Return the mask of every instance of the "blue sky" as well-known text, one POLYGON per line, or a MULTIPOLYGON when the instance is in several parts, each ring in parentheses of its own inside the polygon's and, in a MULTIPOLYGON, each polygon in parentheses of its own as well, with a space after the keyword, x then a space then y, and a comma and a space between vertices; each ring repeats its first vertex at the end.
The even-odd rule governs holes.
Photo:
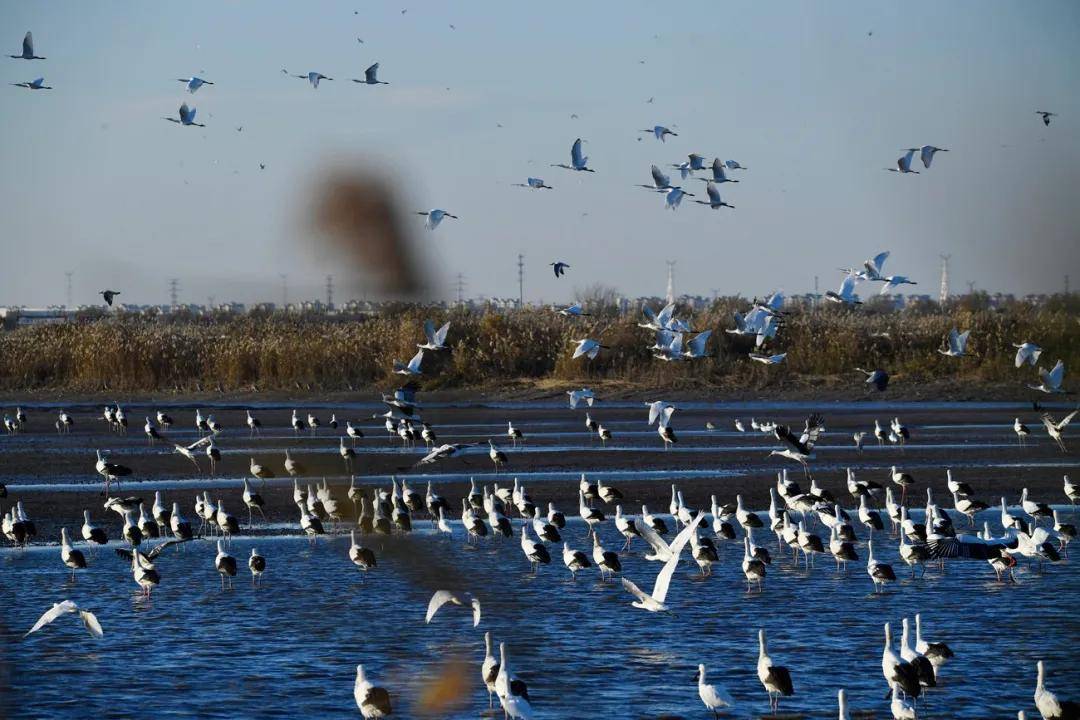
POLYGON ((676 260, 679 291, 759 294, 778 287, 793 293, 840 284, 837 269, 890 248, 889 270, 919 280, 918 290, 937 293, 939 252, 952 252, 952 283, 1017 293, 1058 290, 1067 271, 1080 286, 1080 3, 1062 2, 595 3, 322 2, 29 2, 0 4, 1 50, 15 55, 25 29, 33 30, 40 61, 3 60, 0 208, 0 304, 63 303, 65 270, 75 271, 75 302, 88 303, 105 286, 121 289, 127 302, 166 302, 168 277, 180 277, 183 301, 280 299, 280 273, 288 273, 291 299, 319 297, 326 272, 347 280, 338 260, 320 250, 309 224, 314 189, 329 167, 378 167, 392 182, 406 211, 442 207, 462 217, 430 232, 412 215, 413 239, 442 282, 436 293, 448 298, 455 272, 465 273, 469 294, 516 296, 516 253, 526 253, 526 299, 560 301, 596 281, 632 296, 664 292, 666 258, 676 260), (664 210, 662 199, 632 185, 649 182, 649 165, 679 163, 691 152, 737 160, 748 167, 722 194, 737 209, 714 211, 687 202, 675 213, 664 210), (906 147, 927 143, 949 148, 926 173, 906 176, 885 172, 906 147), (595 175, 547 167, 568 160, 569 146, 580 135, 595 175), (206 129, 182 128, 163 119, 191 100, 206 129), (347 81, 376 60, 387 86, 363 87, 347 81), (281 68, 336 77, 318 89, 281 74, 281 68), (215 82, 191 97, 175 79, 195 73, 215 82), (680 134, 662 144, 636 131, 664 123, 680 134), (42 75, 55 90, 32 92, 7 85, 42 75), (556 189, 531 192, 510 185, 537 174, 556 189), (557 258, 572 264, 568 276, 556 282, 546 265, 557 258), (1046 129, 1035 109, 1061 113, 1046 129))

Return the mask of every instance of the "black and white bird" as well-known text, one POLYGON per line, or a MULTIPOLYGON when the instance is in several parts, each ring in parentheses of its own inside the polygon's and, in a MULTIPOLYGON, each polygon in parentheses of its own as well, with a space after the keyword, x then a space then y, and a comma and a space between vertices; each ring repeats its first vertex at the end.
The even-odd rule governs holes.
POLYGON ((572 579, 576 579, 576 572, 593 566, 588 557, 584 552, 570 548, 568 543, 564 542, 562 555, 564 563, 572 575, 572 579))
POLYGON ((261 578, 266 569, 266 561, 265 557, 259 554, 256 548, 252 548, 250 556, 248 560, 248 566, 252 576, 252 581, 253 585, 261 584, 261 578))
POLYGON ((909 619, 905 616, 902 620, 902 634, 900 644, 900 652, 901 658, 915 668, 919 684, 924 688, 932 688, 937 686, 936 675, 936 670, 930 661, 914 647, 910 631, 909 619))
POLYGON ((528 523, 523 523, 521 527, 521 548, 526 557, 530 562, 533 573, 537 573, 541 564, 549 564, 551 559, 550 554, 545 545, 541 542, 533 540, 528 534, 528 523))
POLYGON ((873 549, 873 541, 872 539, 867 542, 868 557, 867 558, 867 572, 874 584, 875 593, 883 591, 885 585, 891 582, 895 582, 897 578, 891 565, 877 561, 874 556, 873 549))
POLYGON ((890 688, 897 686, 909 697, 918 698, 921 694, 923 688, 920 684, 918 670, 909 663, 901 658, 892 648, 892 639, 890 623, 884 623, 884 642, 881 667, 883 675, 890 688))
POLYGON ((888 385, 890 378, 889 374, 884 369, 866 370, 859 367, 854 369, 864 374, 866 377, 865 383, 872 385, 878 392, 884 392, 888 385))
POLYGON ((531 720, 532 710, 527 686, 525 682, 516 677, 509 665, 505 643, 500 642, 499 668, 495 683, 495 691, 507 717, 511 719, 531 720))
POLYGON ((940 642, 929 642, 925 641, 922 635, 921 614, 915 614, 915 650, 926 657, 934 667, 935 672, 950 659, 954 657, 954 654, 947 644, 940 642))
POLYGON ((89 511, 83 510, 84 522, 81 528, 81 534, 84 541, 101 545, 107 544, 108 540, 105 530, 91 522, 89 511))
POLYGON ((246 410, 246 423, 249 428, 249 434, 252 436, 261 435, 261 428, 262 424, 259 419, 252 415, 251 410, 246 410))
POLYGON ((493 654, 492 637, 490 631, 486 631, 484 636, 485 642, 485 657, 482 663, 481 670, 482 679, 489 696, 489 709, 493 708, 493 700, 496 690, 495 685, 499 670, 499 663, 493 654))
MULTIPOLYGON (((553 262, 548 264, 553 268, 554 274, 556 278, 563 276, 570 265, 564 262, 553 262)), ((544 185, 542 180, 539 181, 540 185, 532 185, 532 181, 539 180, 535 178, 529 178, 530 183, 530 187, 549 188, 551 187, 544 185)))
POLYGON ((358 664, 356 668, 356 676, 354 684, 354 698, 363 718, 368 719, 389 717, 392 712, 391 698, 388 691, 384 688, 372 684, 365 673, 362 665, 358 664))
POLYGON ((351 543, 350 541, 349 555, 350 561, 360 569, 365 572, 369 571, 377 566, 376 556, 372 550, 357 543, 355 530, 350 530, 351 543))
POLYGON ((237 573, 237 565, 235 557, 225 551, 222 541, 218 539, 217 544, 217 553, 214 564, 216 569, 220 576, 222 589, 225 589, 227 581, 229 589, 232 587, 232 577, 235 577, 237 573))
MULTIPOLYGON (((1050 118, 1056 116, 1057 113, 1046 111, 1035 111, 1035 114, 1040 115, 1045 126, 1050 126, 1050 118)), ((24 43, 24 57, 26 52, 25 45, 25 40, 24 43)))
POLYGON ((84 555, 79 549, 73 549, 69 542, 66 528, 61 528, 61 558, 63 563, 72 570, 71 577, 73 582, 75 579, 75 571, 78 569, 86 569, 87 563, 84 555))
POLYGON ((757 672, 758 678, 767 692, 772 712, 777 712, 781 697, 787 697, 794 694, 792 679, 788 668, 774 664, 767 650, 766 633, 764 629, 759 629, 759 653, 757 663, 757 672))
POLYGON ((798 436, 794 435, 788 427, 783 425, 777 425, 773 431, 774 437, 787 446, 782 450, 773 450, 768 454, 785 457, 800 463, 808 475, 807 462, 814 457, 813 450, 818 438, 825 428, 823 415, 814 413, 806 419, 803 432, 798 436))
POLYGON ((1063 453, 1068 453, 1063 440, 1063 435, 1065 427, 1070 423, 1080 410, 1074 410, 1059 421, 1055 422, 1049 413, 1042 415, 1041 419, 1046 430, 1051 439, 1055 441, 1063 453))
POLYGON ((380 64, 377 62, 365 69, 365 77, 362 79, 353 79, 353 82, 367 85, 390 84, 387 82, 381 81, 377 79, 377 75, 380 64))
POLYGON ((601 574, 602 581, 607 579, 607 575, 613 576, 622 570, 621 562, 616 552, 606 550, 602 545, 596 532, 591 532, 593 545, 592 558, 601 574))

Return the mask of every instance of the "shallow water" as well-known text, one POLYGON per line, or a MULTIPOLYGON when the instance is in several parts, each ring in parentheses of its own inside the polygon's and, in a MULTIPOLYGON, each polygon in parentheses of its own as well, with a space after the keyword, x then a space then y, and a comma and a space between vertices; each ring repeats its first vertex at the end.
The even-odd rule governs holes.
MULTIPOLYGON (((734 717, 755 717, 767 713, 767 701, 755 674, 757 627, 768 629, 773 661, 791 668, 797 693, 781 706, 809 717, 833 717, 836 688, 846 687, 852 708, 888 713, 880 667, 882 623, 892 621, 898 636, 901 618, 921 611, 928 639, 948 642, 958 656, 942 670, 942 686, 927 696, 924 717, 959 718, 1015 717, 1016 709, 1030 708, 1036 659, 1048 661, 1051 685, 1062 692, 1080 687, 1080 667, 1073 662, 1077 627, 1072 601, 1080 579, 1075 562, 1048 566, 1040 573, 1022 567, 1016 585, 997 584, 985 562, 952 563, 912 581, 896 560, 895 541, 878 536, 876 556, 896 562, 900 583, 875 597, 861 561, 839 576, 830 558, 820 556, 811 572, 793 569, 779 558, 771 532, 755 536, 774 554, 762 594, 746 595, 737 546, 726 546, 712 577, 702 580, 686 557, 668 596, 675 613, 657 616, 634 608, 617 582, 600 583, 595 572, 583 572, 575 583, 556 557, 533 578, 516 538, 467 546, 458 525, 453 539, 421 529, 407 541, 367 539, 379 556, 379 567, 364 577, 347 561, 348 538, 321 539, 313 549, 302 537, 236 537, 230 549, 242 562, 255 542, 270 564, 262 588, 253 588, 244 567, 232 590, 222 591, 213 565, 214 545, 204 540, 158 558, 164 582, 148 601, 139 597, 125 562, 103 547, 90 558, 91 567, 71 583, 54 546, 0 553, 0 641, 8 666, 0 708, 8 717, 90 717, 151 702, 156 717, 330 717, 356 714, 350 690, 357 662, 386 687, 407 718, 427 681, 451 658, 463 657, 469 662, 463 707, 438 717, 473 718, 488 705, 478 677, 485 629, 509 644, 514 669, 528 683, 538 717, 706 717, 693 678, 699 661, 713 669, 709 680, 723 683, 740 704, 734 717), (19 637, 52 602, 70 598, 98 613, 106 638, 95 641, 69 616, 22 641, 19 637), (435 587, 472 590, 483 601, 483 623, 474 630, 465 611, 447 606, 429 626, 422 623, 427 600, 435 587)), ((625 575, 649 588, 660 565, 640 559, 641 544, 623 559, 625 575)), ((583 524, 571 523, 563 535, 574 547, 587 548, 583 524)), ((600 533, 609 549, 618 545, 610 521, 600 533)))

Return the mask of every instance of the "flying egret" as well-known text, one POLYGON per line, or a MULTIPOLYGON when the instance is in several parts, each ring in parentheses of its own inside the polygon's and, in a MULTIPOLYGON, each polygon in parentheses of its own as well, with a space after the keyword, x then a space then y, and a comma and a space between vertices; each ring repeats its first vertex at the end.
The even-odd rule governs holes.
MULTIPOLYGON (((865 261, 863 265, 864 270, 861 274, 860 279, 879 281, 885 280, 883 273, 884 264, 890 255, 890 251, 884 251, 879 253, 872 258, 865 261)), ((849 270, 849 274, 860 274, 858 273, 853 273, 849 270)))
POLYGON ((188 78, 181 78, 177 80, 186 84, 187 91, 191 94, 193 94, 199 90, 203 85, 213 85, 214 83, 195 76, 188 78))
POLYGON ((291 76, 301 79, 305 79, 309 81, 313 88, 317 89, 321 80, 327 80, 331 81, 334 79, 317 72, 313 71, 306 74, 292 74, 291 76))
POLYGON ((669 554, 663 567, 657 575, 651 595, 647 594, 634 583, 624 576, 621 580, 624 589, 637 599, 631 605, 653 612, 662 612, 670 610, 666 603, 666 598, 673 575, 678 566, 682 550, 689 541, 706 515, 702 512, 688 525, 682 531, 671 544, 668 549, 669 554))
POLYGON ((395 374, 410 375, 418 375, 422 374, 420 366, 424 356, 424 349, 421 348, 407 365, 396 360, 394 361, 393 370, 395 374))
POLYGON ((919 152, 917 148, 910 148, 905 151, 905 154, 896 161, 896 168, 886 168, 886 170, 903 174, 911 173, 914 174, 919 174, 919 172, 911 169, 911 165, 913 158, 915 152, 919 152))
POLYGON ((1019 368, 1026 362, 1035 367, 1042 352, 1042 348, 1036 344, 1026 341, 1020 344, 1013 344, 1018 349, 1015 358, 1015 367, 1019 368))
POLYGON ((902 275, 894 275, 892 276, 877 278, 885 282, 879 294, 882 295, 887 294, 901 285, 907 284, 916 285, 917 283, 902 275))
POLYGON ((388 83, 377 79, 377 74, 379 67, 379 63, 374 63, 365 70, 365 75, 364 79, 353 79, 353 82, 369 85, 388 84, 388 83))
POLYGON ((550 166, 577 171, 596 172, 592 169, 587 167, 588 156, 583 156, 581 151, 582 140, 578 137, 574 142, 571 149, 571 165, 561 164, 553 164, 550 166))
POLYGON ((97 639, 103 637, 103 631, 96 617, 92 612, 83 610, 75 603, 69 600, 65 600, 59 603, 54 603, 51 609, 42 615, 24 637, 35 632, 59 618, 68 614, 78 613, 80 618, 88 632, 97 639))
POLYGON ((838 292, 826 291, 826 299, 837 303, 851 305, 862 304, 857 295, 855 295, 854 290, 858 281, 858 277, 853 274, 849 274, 844 278, 838 292))
POLYGON ((753 352, 749 352, 749 357, 751 360, 768 365, 774 365, 783 362, 786 357, 787 353, 776 354, 772 355, 766 355, 753 352))
POLYGON ((742 166, 738 161, 732 160, 728 160, 724 163, 727 169, 734 170, 744 170, 749 169, 745 166, 742 166))
POLYGON ((870 371, 857 367, 856 370, 866 375, 866 383, 874 386, 879 392, 883 392, 887 387, 889 380, 889 376, 887 372, 881 369, 877 369, 870 371))
POLYGON ((433 323, 430 319, 425 321, 424 329, 426 340, 425 344, 416 344, 422 350, 445 350, 449 348, 445 344, 446 337, 451 323, 447 322, 436 331, 435 327, 433 323))
POLYGON ((948 152, 948 150, 944 148, 940 148, 930 145, 924 145, 920 150, 921 155, 921 160, 925 168, 930 168, 935 152, 948 152))
POLYGON ((1048 372, 1043 368, 1039 367, 1039 375, 1042 382, 1038 385, 1028 385, 1029 389, 1037 390, 1049 394, 1063 394, 1066 392, 1060 387, 1063 379, 1065 368, 1063 361, 1059 359, 1053 369, 1048 372))
POLYGON ((677 136, 679 135, 665 126, 657 125, 650 129, 645 129, 638 132, 649 134, 653 134, 658 141, 666 142, 666 135, 677 136))
MULTIPOLYGON (((9 57, 14 59, 35 60, 43 60, 47 58, 35 55, 34 52, 32 32, 27 31, 24 37, 22 45, 22 51, 21 55, 9 55, 9 57)), ((1049 124, 1048 118, 1045 123, 1049 124)), ((1049 113, 1046 115, 1050 115, 1053 113, 1049 113)))
POLYGON ((712 178, 698 178, 701 180, 711 183, 721 184, 729 182, 741 182, 738 180, 731 179, 726 175, 725 164, 721 162, 719 158, 715 158, 709 169, 712 171, 712 178))
POLYGON ((1067 452, 1062 437, 1065 428, 1077 414, 1080 410, 1075 410, 1066 416, 1061 420, 1056 423, 1048 413, 1043 415, 1041 419, 1049 435, 1058 445, 1063 452, 1067 452))
POLYGON ((665 175, 654 163, 650 170, 653 181, 653 185, 637 185, 637 187, 658 191, 670 190, 673 186, 671 185, 669 176, 665 175))
POLYGON ((719 190, 712 180, 707 182, 706 191, 709 198, 709 201, 697 200, 693 201, 698 204, 707 205, 714 210, 718 209, 722 207, 726 207, 734 209, 734 206, 722 201, 719 190))
POLYGON ((704 358, 709 356, 706 345, 712 333, 711 329, 697 334, 693 339, 687 343, 687 347, 682 356, 691 360, 704 358))
POLYGON ((552 186, 546 184, 541 178, 529 177, 525 183, 514 183, 513 186, 518 187, 523 187, 533 189, 553 189, 552 186))
MULTIPOLYGON (((1045 126, 1049 126, 1050 122, 1050 118, 1056 116, 1057 113, 1042 111, 1035 111, 1036 114, 1041 116, 1045 126)), ((24 39, 24 59, 26 52, 26 42, 24 39)), ((25 58, 28 59, 45 59, 43 58, 25 58)), ((31 34, 27 33, 27 38, 29 38, 31 34)))
POLYGON ((179 119, 168 117, 162 118, 172 122, 185 126, 190 126, 205 127, 205 125, 194 121, 196 114, 196 109, 190 106, 185 102, 180 107, 178 111, 179 119))
POLYGON ((673 187, 665 194, 665 207, 674 211, 679 207, 684 196, 693 196, 693 194, 683 191, 681 187, 673 187))
POLYGON ((583 312, 581 305, 578 302, 572 305, 557 311, 558 314, 568 317, 573 317, 590 316, 590 314, 583 312))
POLYGON ((948 336, 948 349, 937 349, 940 354, 951 357, 964 357, 966 350, 966 346, 970 334, 970 330, 960 333, 953 327, 948 336))
POLYGON ((427 211, 419 211, 415 213, 427 217, 425 224, 429 230, 435 230, 444 218, 459 219, 458 216, 452 214, 442 209, 434 209, 427 211))
POLYGON ((570 265, 564 262, 558 261, 556 262, 548 263, 553 269, 554 274, 556 278, 563 276, 565 273, 566 269, 570 267, 570 265))
POLYGON ((437 590, 430 599, 426 613, 425 623, 429 624, 435 615, 442 606, 449 603, 459 606, 472 606, 473 627, 478 626, 481 618, 481 606, 479 600, 468 593, 462 595, 446 590, 437 590))
POLYGON ((49 90, 54 89, 50 86, 44 86, 44 77, 40 77, 32 81, 17 83, 11 83, 13 86, 20 87, 32 90, 40 90, 45 89, 49 90))
POLYGON ((585 402, 588 407, 592 407, 595 399, 593 391, 587 388, 582 388, 578 390, 566 391, 569 398, 570 409, 576 409, 581 402, 585 402))
POLYGON ((606 346, 602 346, 598 341, 588 338, 571 341, 577 344, 572 356, 572 360, 585 355, 591 360, 596 358, 600 349, 610 349, 606 346))

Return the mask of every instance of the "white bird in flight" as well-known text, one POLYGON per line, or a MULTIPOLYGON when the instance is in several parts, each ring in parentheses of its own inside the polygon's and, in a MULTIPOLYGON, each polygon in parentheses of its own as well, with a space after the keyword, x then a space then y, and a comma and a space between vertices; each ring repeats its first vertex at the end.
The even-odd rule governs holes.
POLYGON ((679 207, 684 196, 693 196, 693 194, 686 192, 680 187, 673 187, 665 194, 665 207, 674 211, 679 207))
POLYGON ((193 94, 197 91, 204 85, 213 85, 214 83, 195 76, 188 78, 181 78, 177 80, 186 84, 187 91, 191 94, 193 94))
POLYGON ((717 187, 712 180, 707 182, 706 191, 709 198, 709 201, 697 200, 693 201, 699 204, 706 205, 715 210, 722 207, 726 207, 734 209, 734 206, 723 201, 717 187))
POLYGON ((393 370, 395 374, 410 375, 421 375, 422 373, 420 366, 424 356, 424 349, 421 348, 407 365, 395 360, 393 366, 393 370))
POLYGON ((849 274, 844 279, 838 292, 826 291, 826 298, 831 301, 843 304, 853 305, 861 303, 854 291, 859 278, 853 274, 849 274))
MULTIPOLYGON (((29 60, 43 60, 47 58, 35 55, 34 52, 32 32, 28 31, 27 32, 24 37, 22 45, 22 53, 19 55, 10 55, 9 58, 29 60)), ((1046 123, 1049 124, 1048 118, 1046 123)), ((1052 115, 1052 113, 1048 113, 1048 115, 1052 115)))
POLYGON ((168 117, 163 118, 169 121, 175 123, 185 126, 190 126, 205 127, 205 124, 195 123, 196 109, 193 107, 189 107, 185 101, 180 107, 178 111, 179 119, 168 117))
MULTIPOLYGON (((708 182, 719 184, 730 182, 741 182, 730 178, 726 175, 725 164, 721 162, 719 158, 714 158, 711 168, 712 178, 698 178, 701 180, 708 182)), ((739 164, 735 163, 736 167, 739 164)))
POLYGON ((524 187, 532 189, 553 189, 552 186, 546 184, 541 178, 529 177, 525 183, 514 183, 513 186, 518 187, 524 187))
POLYGON ((884 295, 905 284, 917 285, 917 283, 902 275, 894 275, 878 279, 885 282, 879 294, 884 295))
POLYGON ((786 358, 787 353, 776 354, 772 355, 766 355, 753 352, 749 352, 749 356, 751 360, 768 365, 774 365, 783 362, 786 358))
POLYGON ((443 350, 448 349, 445 342, 451 322, 447 322, 437 330, 436 330, 433 322, 430 319, 425 321, 424 329, 426 340, 425 344, 419 344, 416 346, 422 350, 443 350))
POLYGON ((1042 348, 1036 344, 1026 341, 1020 344, 1013 344, 1018 349, 1015 358, 1015 367, 1019 368, 1026 362, 1033 366, 1037 366, 1038 360, 1042 352, 1042 348))
POLYGON ((701 512, 683 530, 672 543, 669 548, 669 556, 656 578, 651 594, 647 594, 625 576, 621 579, 623 587, 637 599, 631 605, 653 612, 669 611, 666 600, 672 577, 679 563, 681 552, 693 534, 697 532, 697 527, 703 520, 706 514, 701 512))
POLYGON ((653 134, 658 141, 666 142, 666 135, 677 136, 679 135, 665 126, 657 125, 650 129, 641 130, 640 133, 653 134))
POLYGON ((416 211, 418 215, 427 216, 425 224, 429 230, 435 230, 445 218, 458 219, 458 216, 451 214, 445 210, 436 208, 428 211, 416 211))
POLYGON ((915 174, 919 174, 919 172, 911 169, 911 165, 913 158, 915 152, 919 152, 917 148, 910 148, 905 151, 905 154, 896 161, 896 168, 885 168, 889 171, 904 174, 910 173, 915 174))
MULTIPOLYGON (((333 81, 333 78, 326 76, 321 73, 314 71, 305 74, 292 74, 291 76, 301 79, 305 79, 309 81, 313 88, 317 89, 321 80, 333 81)), ((283 72, 288 73, 284 69, 283 72)))
POLYGON ((570 409, 576 409, 581 402, 585 402, 588 407, 592 407, 594 402, 595 397, 593 391, 587 388, 582 388, 578 390, 567 391, 569 398, 570 409))
POLYGON ((921 160, 925 168, 930 168, 935 152, 948 152, 948 150, 944 148, 940 148, 930 145, 924 145, 920 150, 920 154, 921 160))
POLYGON ((577 138, 574 142, 571 149, 571 165, 561 164, 553 164, 550 166, 577 171, 594 172, 594 170, 587 167, 588 157, 582 155, 582 142, 581 138, 577 138))
POLYGON ((653 180, 653 185, 638 185, 636 186, 657 191, 671 190, 672 186, 670 181, 670 177, 665 174, 655 164, 651 166, 651 176, 653 180))
POLYGON ((1048 372, 1043 368, 1039 367, 1039 375, 1042 382, 1038 385, 1030 385, 1029 389, 1037 390, 1049 394, 1066 393, 1061 387, 1063 379, 1065 368, 1063 361, 1059 359, 1053 369, 1048 372))
POLYGON ((444 604, 451 603, 458 606, 471 606, 473 618, 473 627, 478 627, 481 617, 481 606, 479 600, 470 594, 459 595, 450 591, 444 590, 438 590, 433 595, 428 605, 425 622, 429 624, 437 612, 444 604))
POLYGON ((561 309, 556 312, 559 314, 568 317, 575 317, 588 316, 591 314, 583 312, 583 307, 578 303, 561 309))
POLYGON ((353 82, 369 85, 385 84, 389 84, 389 83, 377 80, 377 74, 379 67, 379 63, 374 63, 365 70, 365 75, 364 79, 353 79, 353 82))
POLYGON ((607 346, 603 346, 598 341, 588 338, 578 340, 572 340, 577 344, 575 350, 571 359, 576 359, 584 355, 590 359, 595 359, 598 354, 600 349, 608 349, 607 346))
POLYGON ((44 89, 49 90, 54 89, 50 86, 44 86, 44 77, 40 77, 32 81, 17 83, 11 83, 13 86, 20 87, 32 90, 40 90, 44 89))
POLYGON ((77 613, 89 633, 96 638, 103 638, 103 631, 96 617, 92 612, 80 609, 74 601, 65 600, 59 603, 54 603, 51 609, 44 613, 24 636, 25 637, 35 632, 59 618, 67 614, 77 613))
POLYGON ((948 349, 939 349, 938 352, 943 355, 951 357, 964 357, 966 350, 966 346, 970 334, 970 330, 960 333, 954 327, 950 332, 948 338, 948 349))

